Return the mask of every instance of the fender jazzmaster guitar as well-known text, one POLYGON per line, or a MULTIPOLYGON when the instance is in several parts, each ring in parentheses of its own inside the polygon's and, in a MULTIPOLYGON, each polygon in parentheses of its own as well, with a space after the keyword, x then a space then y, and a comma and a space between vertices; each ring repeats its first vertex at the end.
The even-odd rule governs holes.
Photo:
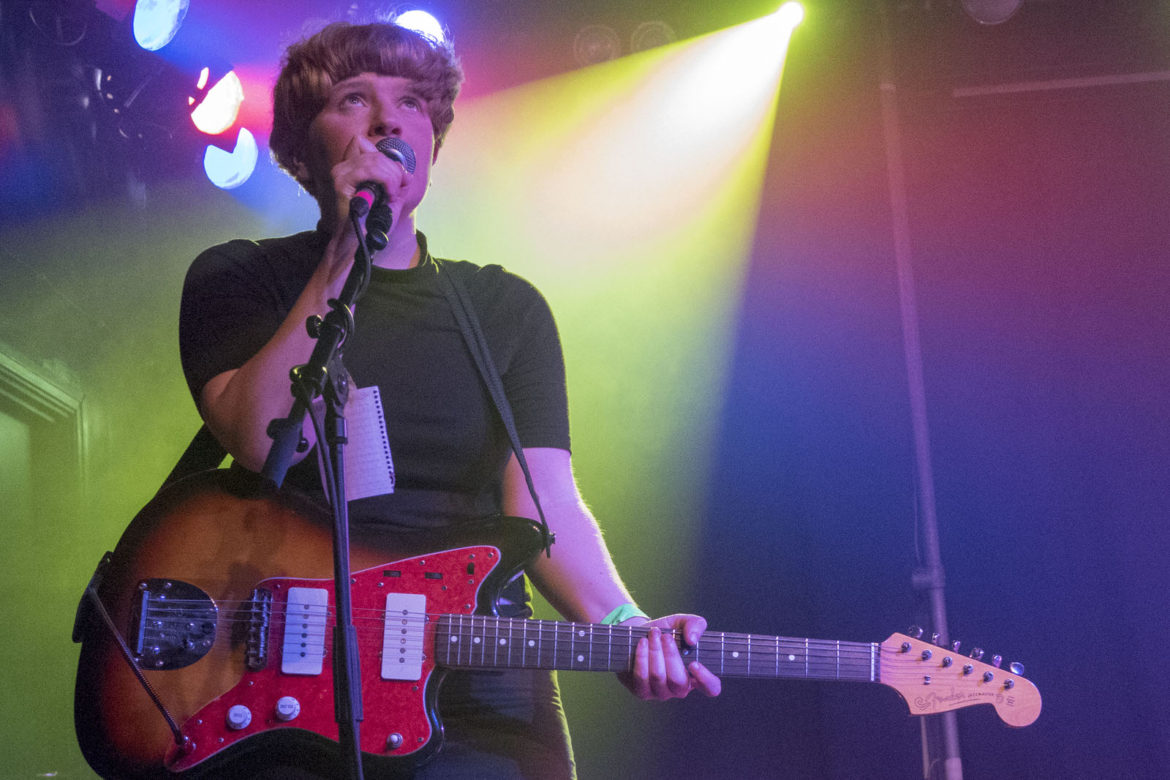
MULTIPOLYGON (((161 492, 130 524, 113 553, 105 557, 87 596, 101 605, 79 620, 78 637, 82 645, 75 695, 75 723, 82 752, 95 770, 106 777, 248 776, 248 758, 279 754, 327 766, 339 733, 334 717, 331 633, 333 596, 331 540, 328 521, 319 506, 290 492, 266 492, 242 483, 231 471, 197 473, 161 492)), ((495 613, 497 591, 541 549, 540 529, 528 520, 500 517, 442 532, 376 537, 356 528, 351 532, 352 602, 359 641, 364 717, 360 732, 364 763, 381 774, 407 773, 435 754, 443 741, 436 695, 445 669, 527 668, 594 671, 627 671, 644 628, 505 618, 495 613)), ((710 632, 683 653, 721 676, 877 682, 897 690, 916 716, 987 703, 1010 726, 1025 726, 1037 719, 1042 703, 1036 686, 1021 676, 898 633, 877 644, 710 632)))

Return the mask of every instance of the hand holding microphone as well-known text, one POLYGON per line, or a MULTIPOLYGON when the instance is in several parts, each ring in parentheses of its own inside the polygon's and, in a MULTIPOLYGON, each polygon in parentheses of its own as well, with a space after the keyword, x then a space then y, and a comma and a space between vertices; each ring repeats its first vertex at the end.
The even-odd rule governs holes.
MULTIPOLYGON (((357 191, 350 202, 350 214, 359 218, 368 215, 366 222, 366 247, 372 252, 384 249, 388 243, 388 234, 392 226, 393 216, 383 186, 377 182, 365 181, 358 185, 357 191)), ((390 159, 400 164, 409 175, 414 173, 416 162, 413 150, 405 141, 395 137, 381 139, 376 145, 377 150, 390 159)))
MULTIPOLYGON (((359 217, 365 216, 378 203, 386 204, 386 194, 382 185, 373 181, 365 181, 359 184, 356 192, 350 203, 350 212, 359 217)), ((414 152, 408 143, 397 137, 390 137, 380 140, 376 145, 377 150, 390 159, 401 164, 408 174, 413 174, 416 166, 416 160, 414 152)))

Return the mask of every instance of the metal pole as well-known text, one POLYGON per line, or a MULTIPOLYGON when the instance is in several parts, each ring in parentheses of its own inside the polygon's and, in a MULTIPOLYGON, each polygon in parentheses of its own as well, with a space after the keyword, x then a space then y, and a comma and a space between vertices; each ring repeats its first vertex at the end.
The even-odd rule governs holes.
MULTIPOLYGON (((922 568, 914 573, 913 582, 915 588, 925 592, 929 598, 933 632, 938 632, 940 645, 949 643, 944 593, 945 578, 940 555, 934 486, 930 449, 910 235, 904 164, 901 145, 900 117, 893 69, 892 38, 886 0, 876 0, 881 20, 879 56, 882 124, 885 143, 899 299, 918 482, 922 537, 925 557, 922 568)), ((943 767, 945 780, 962 780, 962 771, 955 711, 941 714, 943 767)), ((924 776, 929 779, 937 751, 929 744, 928 729, 924 726, 922 733, 923 740, 924 776)))

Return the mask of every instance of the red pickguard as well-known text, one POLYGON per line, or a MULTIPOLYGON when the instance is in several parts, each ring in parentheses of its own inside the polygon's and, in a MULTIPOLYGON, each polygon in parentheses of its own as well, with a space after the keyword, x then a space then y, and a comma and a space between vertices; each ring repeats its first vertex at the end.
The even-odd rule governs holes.
MULTIPOLYGON (((364 718, 361 728, 361 751, 375 755, 407 756, 427 746, 435 734, 426 707, 427 686, 435 667, 433 651, 424 657, 422 678, 411 682, 382 680, 380 675, 386 594, 391 593, 425 594, 428 614, 473 614, 479 589, 500 558, 495 547, 476 546, 429 554, 374 567, 354 574, 352 596, 361 662, 364 718), (391 733, 402 736, 401 746, 395 749, 387 746, 391 733), (400 572, 400 576, 385 576, 388 571, 400 572), (468 573, 468 563, 475 564, 473 574, 468 573)), ((167 756, 166 766, 180 773, 243 740, 273 729, 296 728, 311 731, 334 741, 339 739, 333 700, 332 648, 327 640, 322 673, 316 676, 283 674, 280 655, 285 624, 283 617, 289 587, 326 588, 331 609, 334 605, 333 580, 273 578, 257 584, 274 592, 273 613, 269 636, 270 658, 265 670, 245 673, 236 686, 201 709, 182 726, 182 731, 194 744, 194 750, 185 754, 173 747, 167 756), (227 728, 227 710, 234 705, 246 705, 253 714, 252 723, 242 730, 227 728), (293 721, 283 722, 275 716, 276 701, 283 696, 294 696, 300 703, 300 713, 293 721)), ((433 648, 434 622, 426 626, 424 647, 433 648)))

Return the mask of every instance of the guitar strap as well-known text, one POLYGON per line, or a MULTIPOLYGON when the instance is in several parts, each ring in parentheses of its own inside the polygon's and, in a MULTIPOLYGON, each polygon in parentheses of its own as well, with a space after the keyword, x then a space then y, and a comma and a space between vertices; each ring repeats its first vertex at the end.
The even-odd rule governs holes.
POLYGON ((551 534, 537 494, 515 426, 514 417, 503 387, 502 380, 491 356, 487 342, 466 288, 447 263, 436 258, 432 258, 438 267, 440 283, 462 332, 466 343, 482 378, 491 395, 506 431, 539 517, 546 556, 550 554, 551 534))
POLYGON ((204 424, 199 429, 172 470, 163 483, 159 490, 182 478, 199 472, 218 468, 227 456, 227 452, 204 424))
MULTIPOLYGON (((465 341, 483 381, 492 398, 507 434, 537 511, 540 522, 545 551, 548 555, 551 542, 550 532, 515 426, 514 417, 503 387, 501 378, 492 358, 477 315, 466 288, 447 264, 436 258, 432 258, 438 269, 438 275, 443 292, 459 325, 465 341)), ((164 482, 162 488, 186 476, 219 467, 228 454, 204 424, 198 431, 164 482)))

